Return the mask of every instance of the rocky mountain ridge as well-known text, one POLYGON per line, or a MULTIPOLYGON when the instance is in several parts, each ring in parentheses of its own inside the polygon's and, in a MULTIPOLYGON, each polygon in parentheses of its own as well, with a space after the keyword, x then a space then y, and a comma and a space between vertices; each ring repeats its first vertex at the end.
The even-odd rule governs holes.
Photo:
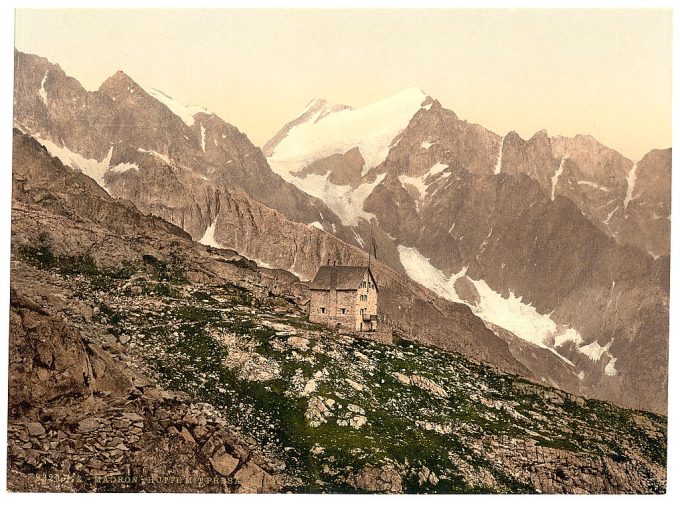
POLYGON ((131 199, 144 212, 152 213, 182 227, 198 241, 218 218, 220 191, 239 188, 255 200, 278 209, 291 220, 309 223, 322 221, 339 228, 339 219, 320 201, 310 197, 271 172, 261 151, 251 144, 247 136, 215 115, 200 109, 188 109, 158 91, 149 94, 121 70, 103 82, 97 91, 89 92, 55 65, 43 58, 15 51, 14 119, 17 126, 36 137, 55 155, 68 165, 76 167, 93 178, 113 194, 131 199), (190 110, 180 117, 176 113, 179 109, 190 110))
MULTIPOLYGON (((473 173, 524 173, 536 181, 554 200, 555 194, 562 194, 571 200, 593 224, 622 244, 631 244, 656 258, 668 254, 670 206, 670 149, 654 149, 635 163, 588 135, 549 137, 545 130, 539 131, 530 140, 523 140, 514 130, 500 136, 480 126, 460 119, 453 111, 443 108, 439 102, 415 87, 396 95, 362 108, 367 116, 379 116, 378 112, 388 112, 395 120, 376 118, 367 127, 365 118, 347 118, 349 107, 339 105, 337 111, 324 100, 315 100, 296 118, 285 125, 265 146, 264 152, 275 171, 298 186, 308 190, 308 184, 293 173, 312 163, 317 164, 332 156, 341 156, 356 147, 362 156, 370 158, 361 167, 362 180, 358 180, 353 186, 373 180, 373 176, 364 177, 374 169, 377 175, 391 170, 407 177, 420 178, 447 154, 473 173), (380 145, 359 146, 360 141, 352 138, 357 132, 371 129, 388 131, 380 145), (418 142, 405 133, 410 129, 422 127, 426 121, 427 139, 418 142), (349 133, 347 139, 341 130, 329 138, 326 130, 340 123, 349 133), (324 104, 324 114, 314 114, 313 104, 324 104), (403 140, 406 145, 405 149, 396 148, 403 140), (313 147, 305 147, 305 140, 313 147)), ((366 195, 356 195, 352 202, 362 208, 366 195)), ((337 170, 331 169, 317 174, 333 176, 337 170)))
MULTIPOLYGON (((265 147, 273 169, 294 186, 273 175, 261 153, 234 128, 204 111, 184 108, 159 92, 146 93, 123 74, 111 77, 94 96, 83 95, 72 81, 50 81, 58 72, 36 57, 17 53, 15 121, 69 166, 83 168, 113 195, 130 199, 141 211, 165 218, 205 244, 234 249, 266 266, 286 269, 307 280, 330 258, 349 264, 362 264, 371 224, 382 262, 396 272, 402 272, 452 303, 433 301, 436 297, 389 273, 383 281, 391 286, 382 310, 417 335, 431 334, 427 340, 512 370, 530 370, 529 375, 567 390, 663 412, 666 406, 668 257, 657 259, 608 238, 605 223, 595 224, 595 202, 582 195, 606 193, 594 187, 605 183, 575 161, 592 157, 588 154, 556 157, 571 145, 593 145, 590 139, 559 140, 540 133, 526 142, 513 133, 502 137, 463 120, 418 89, 407 90, 380 106, 352 109, 316 100, 265 147), (342 150, 316 160, 291 148, 292 160, 277 160, 277 150, 295 130, 305 127, 307 136, 332 119, 342 150), (465 325, 481 317, 494 336, 480 342, 465 325), (341 135, 357 119, 366 135, 361 147, 341 135), (444 338, 441 331, 450 319, 462 321, 444 338), (390 118, 389 127, 381 130, 378 111, 390 118), (64 97, 49 90, 74 89, 64 97), (600 306, 600 311, 583 311, 582 306, 600 306), (77 113, 70 110, 69 99, 79 104, 77 113), (474 314, 458 307, 466 303, 474 314)), ((632 209, 657 209, 645 216, 661 216, 670 206, 646 204, 665 194, 665 175, 650 166, 624 194, 620 174, 633 181, 628 163, 603 148, 619 167, 614 188, 632 224, 632 209), (646 175, 657 189, 641 185, 646 175)), ((670 163, 670 152, 650 155, 650 163, 670 163)), ((325 155, 336 137, 322 136, 325 155)), ((634 225, 630 236, 644 236, 634 225)))
MULTIPOLYGON (((273 169, 305 191, 326 201, 330 206, 351 205, 354 209, 354 226, 361 241, 366 239, 372 225, 384 262, 448 299, 468 304, 489 325, 502 328, 560 355, 578 378, 580 392, 649 408, 665 410, 668 319, 668 254, 670 226, 670 150, 651 152, 636 164, 588 136, 549 137, 544 130, 526 141, 512 131, 503 137, 462 119, 422 92, 417 110, 389 142, 389 149, 382 162, 370 164, 363 159, 361 148, 339 137, 333 154, 308 160, 306 154, 272 150, 269 161, 273 169)), ((321 127, 314 124, 306 124, 305 137, 314 137, 309 131, 321 127)), ((288 128, 288 136, 295 137, 298 125, 288 128)))

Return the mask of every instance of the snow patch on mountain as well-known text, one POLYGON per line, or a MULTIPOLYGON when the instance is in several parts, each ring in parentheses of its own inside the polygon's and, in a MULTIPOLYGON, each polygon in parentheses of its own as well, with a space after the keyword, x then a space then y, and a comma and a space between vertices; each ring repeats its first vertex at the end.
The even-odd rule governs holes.
POLYGON ((427 178, 431 176, 434 176, 439 174, 448 168, 449 166, 448 164, 444 164, 440 162, 438 162, 433 165, 423 177, 427 178))
POLYGON ((489 231, 487 235, 483 241, 480 246, 480 249, 476 256, 477 261, 479 261, 479 256, 485 251, 488 244, 489 239, 491 236, 493 232, 493 226, 492 226, 489 231))
POLYGON ((335 154, 342 154, 355 147, 359 148, 367 169, 377 166, 386 158, 392 141, 404 130, 427 96, 421 89, 409 88, 387 99, 356 109, 344 109, 326 115, 318 120, 314 117, 291 128, 287 134, 275 148, 272 156, 268 159, 273 170, 288 180, 291 173, 316 160, 335 154))
POLYGON ((609 222, 614 213, 619 209, 619 205, 615 205, 617 206, 609 213, 607 217, 604 221, 603 223, 608 226, 609 224, 609 222))
POLYGON ((409 277, 415 281, 430 289, 443 298, 460 303, 466 303, 460 299, 454 287, 456 280, 466 275, 467 267, 465 267, 459 272, 448 277, 441 271, 431 265, 429 259, 425 258, 416 248, 398 245, 398 249, 400 261, 409 277))
POLYGON ((138 148, 137 151, 140 152, 153 156, 167 164, 171 166, 172 164, 171 160, 166 156, 154 150, 147 150, 142 148, 138 148))
POLYGON ((44 86, 46 82, 49 73, 49 69, 45 74, 41 81, 40 88, 38 92, 44 104, 47 106, 47 94, 46 90, 44 86))
POLYGON ((603 354, 608 351, 613 341, 612 339, 606 346, 602 346, 596 341, 584 346, 579 347, 579 351, 589 357, 592 361, 596 362, 600 360, 603 354))
POLYGON ((606 365, 604 370, 606 375, 611 376, 616 375, 617 371, 615 365, 617 358, 614 357, 609 350, 613 342, 613 338, 607 345, 602 346, 596 341, 584 346, 580 346, 578 350, 590 358, 594 362, 598 362, 604 358, 608 359, 607 365, 606 365))
POLYGON ((413 177, 402 175, 398 177, 402 185, 410 185, 414 187, 418 191, 419 195, 419 199, 418 204, 425 198, 428 186, 430 186, 424 183, 424 177, 413 177))
POLYGON ((201 146, 204 153, 205 151, 205 134, 206 130, 204 126, 203 125, 199 123, 201 132, 201 146))
POLYGON ((501 140, 498 154, 496 163, 494 169, 494 174, 496 175, 500 174, 502 166, 502 162, 503 148, 505 136, 501 138, 501 140))
POLYGON ((215 236, 215 230, 217 219, 216 215, 215 218, 205 231, 203 236, 199 241, 199 243, 209 246, 217 248, 223 247, 216 241, 215 236))
POLYGON ((138 171, 139 170, 139 166, 135 163, 124 162, 114 166, 109 169, 109 171, 114 172, 122 173, 126 172, 130 170, 134 170, 138 171))
MULTIPOLYGON (((419 193, 419 198, 418 207, 425 198, 430 185, 435 180, 430 178, 438 175, 449 167, 446 165, 439 162, 434 165, 424 174, 418 177, 414 177, 403 175, 399 176, 398 178, 403 185, 408 184, 416 188, 419 193), (426 182, 429 178, 429 182, 426 182)), ((451 174, 444 174, 447 176, 451 174)))
POLYGON ((557 186, 560 177, 564 169, 564 162, 568 159, 568 155, 564 155, 561 160, 559 166, 557 170, 551 179, 552 183, 551 200, 554 201, 555 197, 555 190, 557 186))
POLYGON ((356 241, 363 249, 365 247, 365 243, 361 236, 357 233, 355 229, 352 229, 353 234, 356 241))
MULTIPOLYGON (((476 289, 479 296, 479 303, 471 303, 461 299, 455 288, 456 281, 466 275, 467 266, 459 272, 447 277, 443 272, 435 267, 415 248, 398 245, 400 261, 409 277, 435 292, 440 296, 451 301, 468 305, 481 319, 510 331, 522 339, 553 352, 570 365, 574 364, 556 349, 570 341, 578 345, 583 341, 581 335, 574 329, 557 325, 548 314, 541 314, 530 304, 525 303, 511 291, 507 298, 493 290, 484 280, 469 279, 476 289)), ((594 346, 586 348, 586 352, 594 352, 594 346)))
POLYGON ((308 226, 317 228, 323 231, 324 230, 323 226, 320 222, 316 221, 315 222, 309 223, 309 225, 308 226))
POLYGON ((538 346, 551 350, 565 361, 570 362, 554 348, 570 341, 580 343, 583 339, 576 330, 569 328, 561 328, 552 320, 548 314, 541 314, 530 304, 523 303, 521 295, 518 297, 510 290, 507 298, 495 291, 483 280, 472 280, 480 298, 478 306, 470 308, 481 318, 510 331, 519 337, 538 346))
POLYGON ((580 185, 585 185, 604 192, 609 192, 609 188, 599 185, 591 181, 584 180, 580 180, 576 183, 580 185))
POLYGON ((427 141, 423 141, 421 144, 421 148, 425 149, 429 149, 433 144, 432 143, 427 141))
POLYGON ((606 366, 604 371, 606 375, 611 376, 615 376, 618 372, 616 368, 615 369, 615 364, 618 358, 612 357, 611 356, 610 360, 606 366))
POLYGON ((633 190, 634 192, 637 176, 637 163, 634 163, 626 178, 627 184, 627 189, 626 196, 624 200, 624 208, 627 208, 628 205, 633 198, 633 190))
POLYGON ((45 147, 52 157, 56 157, 66 166, 78 170, 96 181, 101 186, 106 189, 103 180, 104 174, 110 169, 110 163, 113 151, 112 145, 106 157, 100 161, 95 159, 88 159, 77 153, 72 151, 62 144, 61 147, 50 141, 39 136, 35 136, 36 140, 45 147))
POLYGON ((200 113, 211 114, 205 108, 197 106, 186 106, 178 102, 158 89, 150 89, 149 94, 157 100, 165 105, 189 127, 193 126, 194 122, 194 115, 200 113))

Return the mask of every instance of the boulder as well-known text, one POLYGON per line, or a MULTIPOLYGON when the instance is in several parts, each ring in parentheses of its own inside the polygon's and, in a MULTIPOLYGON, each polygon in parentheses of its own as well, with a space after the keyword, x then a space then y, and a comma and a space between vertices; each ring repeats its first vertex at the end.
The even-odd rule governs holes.
POLYGON ((377 467, 365 467, 350 479, 350 484, 358 489, 370 492, 383 493, 399 493, 403 490, 402 478, 397 469, 390 465, 379 468, 377 467))
POLYGON ((210 458, 210 462, 214 470, 224 477, 231 475, 235 471, 239 464, 239 460, 230 455, 226 453, 219 456, 210 458))
POLYGON ((26 427, 30 436, 37 437, 42 436, 45 434, 45 430, 41 423, 37 422, 29 422, 26 427))

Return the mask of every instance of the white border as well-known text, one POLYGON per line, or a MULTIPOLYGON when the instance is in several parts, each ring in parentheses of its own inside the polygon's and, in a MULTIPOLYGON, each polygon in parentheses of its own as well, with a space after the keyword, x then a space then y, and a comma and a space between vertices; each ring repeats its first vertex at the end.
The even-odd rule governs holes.
MULTIPOLYGON (((673 396, 678 394, 678 373, 673 365, 677 363, 677 344, 670 337, 669 384, 669 428, 668 491, 666 495, 649 497, 615 495, 611 496, 547 496, 539 497, 520 495, 507 496, 485 495, 410 496, 390 497, 385 496, 301 495, 250 496, 242 495, 123 495, 114 494, 80 495, 6 494, 7 353, 8 349, 7 331, 8 327, 11 183, 11 130, 13 79, 14 8, 54 8, 54 3, 43 0, 3 3, 0 9, 0 112, 1 124, 9 126, 0 130, 0 205, 0 333, 2 340, 0 347, 0 435, 2 439, 0 455, 0 487, 7 502, 33 503, 47 501, 61 503, 114 503, 121 499, 137 502, 162 500, 170 504, 185 504, 187 500, 223 504, 227 501, 262 503, 273 499, 280 503, 315 503, 320 500, 341 504, 349 498, 352 502, 417 501, 436 501, 440 503, 503 501, 517 504, 527 500, 569 501, 584 500, 591 503, 600 502, 653 500, 657 503, 673 500, 675 504, 680 497, 678 478, 678 408, 673 396)), ((626 1, 580 0, 547 2, 538 0, 507 2, 486 0, 468 1, 448 1, 425 0, 415 1, 357 0, 335 1, 303 0, 280 2, 269 0, 214 1, 196 0, 192 2, 173 0, 160 1, 126 0, 112 2, 74 1, 59 1, 59 7, 80 8, 110 7, 115 8, 141 8, 145 7, 168 8, 223 8, 227 7, 252 8, 292 7, 297 8, 506 8, 673 8, 677 3, 673 1, 626 1)), ((671 317, 670 336, 677 335, 680 328, 677 315, 677 301, 680 294, 680 284, 676 266, 677 261, 671 260, 671 317)), ((680 80, 679 65, 675 65, 673 71, 673 146, 679 146, 677 90, 680 80)), ((673 219, 671 243, 671 251, 680 251, 680 237, 673 219)), ((673 202, 679 202, 680 175, 673 178, 672 190, 673 202)), ((676 9, 673 17, 674 27, 679 26, 680 10, 676 9)), ((678 36, 673 37, 673 55, 678 56, 678 36)))

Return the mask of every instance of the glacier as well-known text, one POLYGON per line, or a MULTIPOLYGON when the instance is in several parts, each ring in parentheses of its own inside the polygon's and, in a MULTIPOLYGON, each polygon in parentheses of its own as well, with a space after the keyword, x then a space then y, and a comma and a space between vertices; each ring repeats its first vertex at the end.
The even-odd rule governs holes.
POLYGON ((291 173, 316 160, 335 154, 343 154, 353 148, 358 147, 365 162, 366 170, 379 165, 387 156, 391 143, 406 127, 427 97, 423 91, 417 88, 409 88, 386 99, 355 109, 344 109, 326 115, 317 121, 315 117, 303 123, 292 127, 284 139, 276 146, 272 155, 268 160, 272 169, 287 180, 291 173))
POLYGON ((552 352, 565 362, 573 366, 573 362, 558 352, 561 346, 572 342, 577 345, 577 350, 591 359, 595 357, 599 358, 606 353, 608 357, 612 357, 608 350, 611 343, 602 348, 596 343, 578 347, 584 341, 578 330, 554 322, 549 314, 541 314, 532 305, 527 303, 510 291, 507 298, 495 291, 482 279, 477 280, 467 277, 475 287, 479 296, 479 303, 471 303, 460 298, 455 288, 455 284, 458 279, 466 277, 467 267, 463 267, 460 271, 448 276, 431 264, 429 259, 423 256, 416 248, 399 245, 398 250, 400 261, 408 276, 413 280, 430 289, 440 296, 451 301, 468 305, 482 320, 510 331, 522 339, 552 352))

